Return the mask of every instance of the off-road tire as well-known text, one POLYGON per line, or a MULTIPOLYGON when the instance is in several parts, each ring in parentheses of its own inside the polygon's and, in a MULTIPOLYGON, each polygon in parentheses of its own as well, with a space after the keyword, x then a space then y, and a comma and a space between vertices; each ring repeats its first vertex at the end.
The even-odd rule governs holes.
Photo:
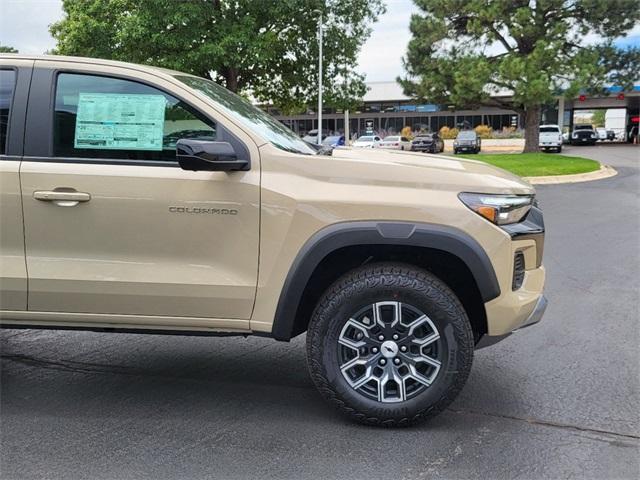
POLYGON ((440 413, 456 398, 467 380, 472 364, 474 349, 474 337, 467 314, 457 297, 447 285, 428 271, 407 264, 386 262, 366 265, 347 273, 330 286, 322 296, 312 315, 307 334, 307 361, 312 380, 324 398, 341 412, 353 420, 366 424, 390 427, 407 426, 423 421, 440 413), (440 337, 444 346, 441 367, 431 385, 412 398, 394 403, 383 403, 366 397, 356 390, 345 380, 340 369, 338 357, 338 338, 343 327, 353 313, 367 304, 386 301, 402 302, 416 307, 427 315, 440 332, 440 337))

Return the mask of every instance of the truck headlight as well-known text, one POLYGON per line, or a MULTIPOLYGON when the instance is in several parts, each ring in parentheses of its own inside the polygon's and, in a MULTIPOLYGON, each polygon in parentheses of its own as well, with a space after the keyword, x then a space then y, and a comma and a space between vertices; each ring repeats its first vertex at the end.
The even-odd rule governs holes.
POLYGON ((513 195, 470 193, 463 192, 458 195, 459 199, 469 208, 486 219, 497 225, 505 225, 520 222, 528 213, 534 201, 534 195, 513 195))

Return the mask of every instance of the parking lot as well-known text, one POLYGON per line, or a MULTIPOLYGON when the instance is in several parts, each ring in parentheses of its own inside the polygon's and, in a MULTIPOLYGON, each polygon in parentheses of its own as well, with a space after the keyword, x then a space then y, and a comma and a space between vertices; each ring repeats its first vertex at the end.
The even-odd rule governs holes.
POLYGON ((347 423, 323 403, 306 371, 303 336, 288 344, 261 338, 222 338, 111 334, 37 330, 5 330, 1 332, 1 388, 0 395, 1 445, 0 472, 3 479, 52 478, 128 479, 133 478, 353 478, 497 478, 638 478, 640 471, 640 350, 638 273, 640 269, 640 147, 614 145, 590 147, 566 147, 565 153, 594 158, 616 167, 618 176, 599 181, 537 188, 547 227, 545 254, 549 306, 544 321, 488 349, 478 351, 468 385, 448 411, 430 422, 412 429, 386 430, 347 423))

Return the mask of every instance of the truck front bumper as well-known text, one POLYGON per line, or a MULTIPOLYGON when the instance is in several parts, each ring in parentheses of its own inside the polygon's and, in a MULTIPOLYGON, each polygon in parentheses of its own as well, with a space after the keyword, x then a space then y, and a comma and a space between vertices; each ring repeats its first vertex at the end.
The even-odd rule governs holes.
POLYGON ((515 329, 511 332, 499 335, 483 335, 476 345, 476 349, 484 348, 492 345, 506 338, 516 331, 523 328, 539 323, 542 319, 547 307, 548 301, 544 295, 540 295, 533 310, 523 322, 515 329))
POLYGON ((518 329, 524 328, 535 324, 540 322, 546 310, 548 303, 547 299, 545 295, 541 295, 538 300, 535 306, 533 311, 522 325, 518 329))
POLYGON ((503 228, 512 238, 506 253, 510 258, 515 258, 517 254, 524 260, 524 270, 521 262, 519 271, 521 282, 513 285, 510 280, 516 277, 516 265, 515 261, 511 263, 511 271, 502 270, 500 276, 501 294, 496 298, 484 304, 487 322, 487 332, 480 340, 476 348, 481 348, 495 343, 505 338, 515 331, 539 322, 544 314, 548 302, 543 294, 546 273, 542 261, 545 231, 542 213, 539 208, 533 207, 525 220, 517 224, 510 225, 503 228))

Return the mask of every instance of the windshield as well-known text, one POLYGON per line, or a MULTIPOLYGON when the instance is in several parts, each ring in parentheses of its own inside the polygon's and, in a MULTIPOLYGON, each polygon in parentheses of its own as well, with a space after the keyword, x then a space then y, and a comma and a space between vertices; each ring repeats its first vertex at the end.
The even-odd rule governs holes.
POLYGON ((384 138, 384 141, 389 142, 397 142, 399 141, 399 137, 397 136, 388 136, 384 138))
POLYGON ((311 155, 317 153, 315 149, 301 139, 291 130, 283 125, 270 115, 254 106, 247 100, 233 93, 221 86, 211 81, 198 77, 183 75, 176 75, 175 78, 193 89, 198 93, 214 101, 229 114, 247 128, 263 137, 276 147, 291 152, 311 155))
POLYGON ((357 139, 358 142, 372 142, 374 139, 374 137, 372 136, 362 136, 357 139))
POLYGON ((540 127, 540 132, 543 133, 559 133, 559 129, 555 127, 540 127))
POLYGON ((590 125, 577 125, 573 128, 576 130, 593 130, 593 127, 590 125))
POLYGON ((476 137, 476 133, 473 131, 463 131, 459 133, 458 138, 458 139, 465 140, 474 140, 476 137))
POLYGON ((416 139, 426 139, 430 140, 434 137, 433 136, 432 134, 421 134, 416 137, 416 139))

